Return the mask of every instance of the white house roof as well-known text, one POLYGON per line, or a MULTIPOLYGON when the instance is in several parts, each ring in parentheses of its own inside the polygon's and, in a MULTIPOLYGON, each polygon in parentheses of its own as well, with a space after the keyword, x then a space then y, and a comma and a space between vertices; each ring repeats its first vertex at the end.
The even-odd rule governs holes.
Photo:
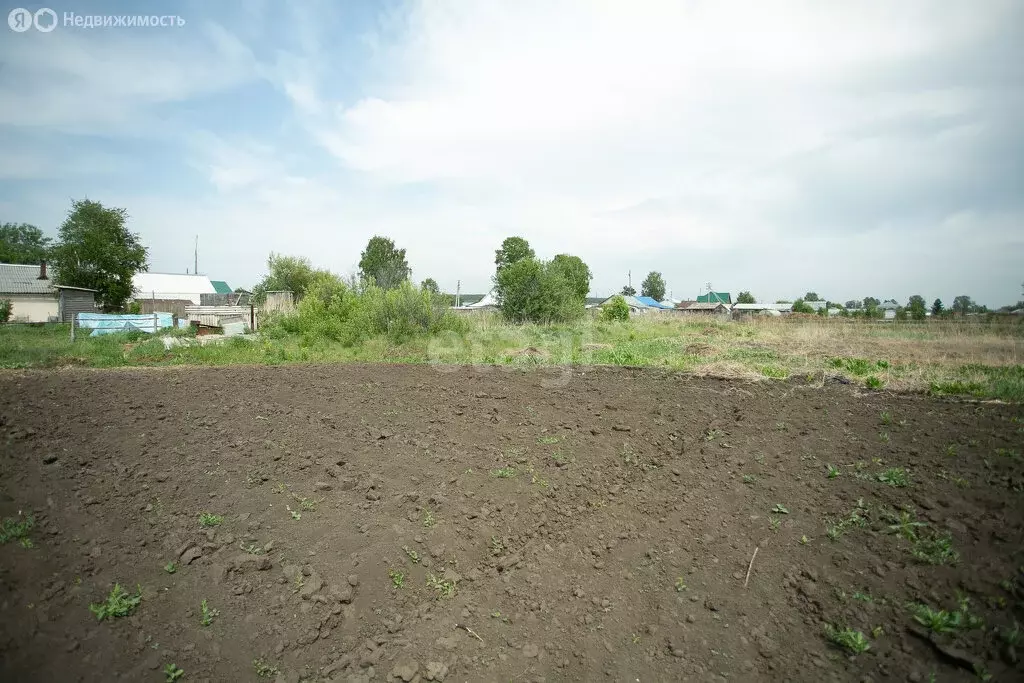
POLYGON ((133 275, 133 287, 137 296, 143 298, 150 297, 168 299, 195 299, 198 304, 199 294, 216 292, 208 276, 204 275, 158 273, 144 272, 133 275))

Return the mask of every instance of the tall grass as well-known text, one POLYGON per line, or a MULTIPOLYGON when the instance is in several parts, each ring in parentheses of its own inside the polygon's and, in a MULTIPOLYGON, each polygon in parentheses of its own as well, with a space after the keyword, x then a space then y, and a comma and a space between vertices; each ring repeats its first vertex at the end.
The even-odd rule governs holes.
POLYGON ((1024 367, 1021 363, 1024 326, 931 320, 926 323, 887 323, 809 318, 798 320, 760 319, 738 322, 665 315, 637 316, 627 322, 585 319, 563 324, 511 324, 496 314, 456 314, 416 287, 358 292, 345 286, 307 293, 294 315, 265 322, 256 341, 236 340, 216 345, 164 348, 162 340, 115 335, 80 338, 72 345, 66 326, 29 327, 0 324, 0 367, 13 368, 82 365, 105 367, 124 365, 193 365, 361 362, 506 365, 523 367, 605 365, 655 367, 697 374, 753 380, 797 378, 818 382, 837 375, 865 388, 998 398, 1024 402, 1024 367))

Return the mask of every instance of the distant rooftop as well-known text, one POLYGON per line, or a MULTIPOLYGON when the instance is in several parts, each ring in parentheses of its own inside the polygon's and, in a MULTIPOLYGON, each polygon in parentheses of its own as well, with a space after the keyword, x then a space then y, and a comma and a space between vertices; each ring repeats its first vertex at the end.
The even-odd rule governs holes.
POLYGON ((39 280, 41 266, 37 264, 28 265, 14 264, 0 264, 0 294, 22 294, 53 295, 53 281, 49 279, 39 280))

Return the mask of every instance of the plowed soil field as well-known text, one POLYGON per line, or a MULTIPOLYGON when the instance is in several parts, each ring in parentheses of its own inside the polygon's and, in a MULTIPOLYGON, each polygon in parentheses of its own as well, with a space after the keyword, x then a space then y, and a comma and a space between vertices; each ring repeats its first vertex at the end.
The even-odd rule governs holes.
POLYGON ((5 681, 651 681, 918 681, 1023 680, 1024 616, 1024 439, 1021 406, 954 402, 860 390, 840 384, 738 383, 627 369, 576 370, 571 376, 482 368, 433 368, 426 366, 290 366, 98 371, 4 372, 0 382, 0 680, 5 681), (124 593, 107 603, 115 583, 124 593))

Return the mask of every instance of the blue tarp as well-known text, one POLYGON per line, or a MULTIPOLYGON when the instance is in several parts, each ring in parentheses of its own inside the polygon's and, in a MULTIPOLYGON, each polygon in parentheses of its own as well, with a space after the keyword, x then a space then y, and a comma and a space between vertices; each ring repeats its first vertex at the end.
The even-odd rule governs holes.
POLYGON ((91 336, 96 336, 134 330, 149 333, 153 333, 163 328, 173 327, 173 315, 169 313, 157 313, 153 314, 123 315, 115 314, 81 313, 77 314, 77 322, 80 329, 92 329, 91 336), (156 320, 156 329, 154 329, 154 316, 156 320))
POLYGON ((668 306, 662 304, 651 297, 641 296, 636 296, 635 298, 645 304, 649 306, 654 308, 665 309, 670 309, 674 307, 668 306))

